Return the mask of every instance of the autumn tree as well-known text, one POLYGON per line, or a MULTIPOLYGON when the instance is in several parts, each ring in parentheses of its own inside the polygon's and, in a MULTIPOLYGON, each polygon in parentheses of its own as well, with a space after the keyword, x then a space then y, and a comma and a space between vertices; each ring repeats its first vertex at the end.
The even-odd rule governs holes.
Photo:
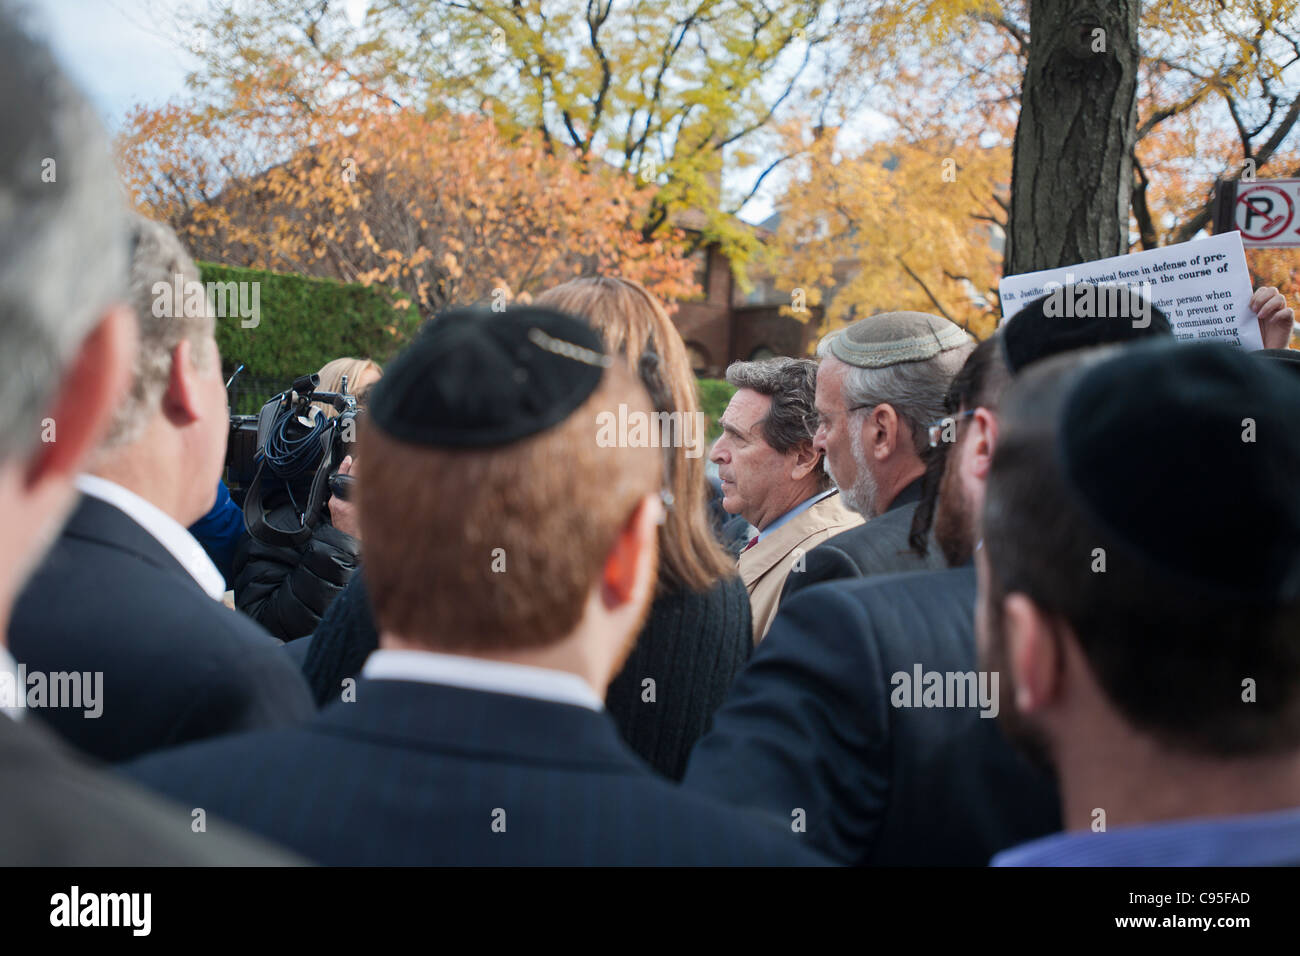
MULTIPOLYGON (((1028 3, 918 0, 905 19, 859 19, 846 41, 877 94, 872 104, 889 122, 889 132, 862 148, 821 146, 817 163, 796 162, 787 193, 776 205, 782 217, 773 257, 779 285, 825 303, 832 323, 887 308, 924 306, 980 331, 992 328, 997 318, 996 283, 1003 271, 1002 237, 1009 226, 1013 183, 1011 153, 1032 45, 1028 3), (848 276, 856 265, 876 275, 848 283, 827 281, 828 266, 800 250, 814 220, 837 239, 810 247, 840 262, 836 270, 848 276), (953 258, 951 236, 965 235, 971 247, 964 263, 953 258), (910 156, 914 149, 929 153, 929 160, 881 166, 891 156, 910 156), (844 189, 858 182, 875 183, 875 191, 844 189), (917 256, 929 240, 934 256, 917 256), (909 268, 888 265, 899 254, 909 268)), ((1099 255, 1187 240, 1209 225, 1213 182, 1219 177, 1300 175, 1300 152, 1291 144, 1300 110, 1300 5, 1294 0, 1256 0, 1226 4, 1216 0, 1149 0, 1140 8, 1141 59, 1137 76, 1137 107, 1128 204, 1119 248, 1105 253, 1095 239, 1099 255)), ((1068 222, 1072 203, 1090 203, 1095 187, 1061 171, 1037 178, 1041 207, 1068 222)), ((1296 293, 1297 256, 1289 250, 1247 250, 1256 281, 1296 293)), ((1111 149, 1111 196, 1117 205, 1124 188, 1119 156, 1111 149)), ((1082 243, 1079 254, 1057 252, 1059 263, 1089 258, 1082 243)), ((817 119, 809 117, 800 136, 808 144, 817 119)), ((1033 193, 1035 178, 1014 177, 1033 193)))
MULTIPOLYGON (((735 263, 761 253, 751 231, 730 217, 758 187, 788 173, 789 194, 777 204, 783 222, 766 268, 842 318, 904 304, 934 309, 979 329, 995 318, 996 277, 1025 251, 1032 266, 1187 239, 1208 224, 1211 185, 1217 176, 1290 174, 1300 163, 1287 142, 1300 113, 1298 0, 1158 0, 1071 4, 1055 0, 851 0, 379 0, 353 25, 333 0, 218 0, 196 24, 206 65, 194 78, 195 98, 224 123, 321 125, 339 99, 367 96, 384 112, 487 117, 506 141, 528 134, 545 154, 572 150, 580 164, 606 164, 643 183, 651 198, 636 208, 641 238, 662 238, 677 210, 694 207, 709 219, 697 242, 718 241, 735 263), (1085 143, 1051 119, 1059 99, 1034 100, 1073 62, 1077 70, 1100 70, 1111 102, 1075 95, 1074 108, 1111 117, 1101 141, 1085 143), (850 129, 863 105, 886 118, 891 132, 863 146, 819 144, 813 130, 850 129), (1119 135, 1132 49, 1130 22, 1136 9, 1143 56, 1137 66, 1137 115, 1132 142, 1119 135), (1043 24, 1054 24, 1092 59, 1066 58, 1043 24), (872 273, 837 291, 854 260, 872 273), (1023 105, 1026 111, 1017 169, 1011 163, 1023 105), (1097 25, 1082 31, 1073 16, 1090 9, 1097 25), (1113 208, 1113 229, 1100 231, 1102 210, 1113 208), (800 253, 794 240, 809 241, 818 253, 800 253), (1070 166, 1089 158, 1090 172, 1070 166)), ((258 144, 314 145, 329 138, 310 130, 278 140, 263 135, 258 144)), ((1284 259, 1250 253, 1253 268, 1286 272, 1284 259)), ((283 149, 263 169, 291 158, 283 149)))
MULTIPOLYGON (((526 132, 504 137, 490 117, 446 113, 433 117, 361 97, 355 105, 266 112, 255 107, 233 112, 172 107, 135 112, 120 145, 129 184, 143 210, 174 225, 201 259, 355 281, 402 290, 427 315, 453 303, 505 303, 576 275, 610 270, 640 281, 667 300, 692 295, 691 265, 683 256, 684 236, 667 229, 647 241, 640 228, 653 192, 601 163, 585 163, 569 149, 547 149, 539 134, 526 132), (268 140, 286 157, 276 162, 268 140)), ((319 75, 303 85, 316 88, 330 78, 319 75)))
POLYGON ((337 93, 363 91, 416 111, 442 110, 490 117, 503 136, 532 131, 546 150, 572 150, 591 162, 604 162, 653 188, 638 227, 647 242, 671 231, 674 212, 691 208, 706 216, 699 242, 718 242, 739 263, 755 251, 754 233, 733 218, 771 172, 787 160, 772 124, 790 104, 830 106, 839 87, 824 59, 841 26, 831 4, 810 0, 381 0, 370 4, 362 23, 349 23, 339 2, 282 0, 219 0, 199 22, 185 25, 198 33, 205 67, 195 79, 196 92, 208 103, 232 103, 250 75, 265 75, 265 63, 278 60, 301 72, 332 71, 331 86, 299 91, 299 108, 314 109, 337 93), (722 190, 723 167, 746 174, 735 191, 722 190))
POLYGON ((1005 173, 1010 161, 1006 146, 983 147, 973 138, 959 139, 937 133, 917 141, 898 139, 876 144, 850 159, 835 157, 834 135, 823 134, 811 145, 779 206, 781 223, 767 263, 779 287, 793 290, 791 314, 806 318, 815 307, 824 307, 823 324, 830 329, 881 310, 910 309, 939 313, 982 337, 993 329, 996 301, 986 291, 995 286, 1001 265, 993 241, 1001 213, 987 187, 1005 173))

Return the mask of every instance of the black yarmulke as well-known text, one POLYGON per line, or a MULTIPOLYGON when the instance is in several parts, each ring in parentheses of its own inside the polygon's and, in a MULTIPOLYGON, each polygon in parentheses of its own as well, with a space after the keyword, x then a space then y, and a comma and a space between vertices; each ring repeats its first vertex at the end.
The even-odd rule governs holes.
POLYGON ((1224 344, 1155 342, 1129 348, 1083 372, 1065 399, 1057 444, 1065 479, 1089 517, 1118 540, 1141 563, 1202 595, 1272 604, 1300 600, 1300 426, 1300 378, 1273 363, 1256 361, 1247 353, 1224 344))
POLYGON ((368 411, 372 424, 398 440, 436 447, 479 447, 508 444, 543 431, 564 420, 595 392, 609 363, 600 335, 582 320, 552 310, 532 307, 511 307, 499 313, 483 309, 455 309, 426 324, 412 343, 393 360, 373 390, 368 411))
MULTIPOLYGON (((1110 305, 1119 305, 1104 294, 1098 294, 1096 300, 1102 307, 1094 310, 1102 314, 1084 317, 1046 314, 1046 306, 1051 294, 1040 297, 1009 318, 999 331, 1002 338, 1007 365, 1013 375, 1032 363, 1057 354, 1083 348, 1124 343, 1156 337, 1171 337, 1173 333, 1167 317, 1155 305, 1150 305, 1150 324, 1134 327, 1133 315, 1139 312, 1142 301, 1137 292, 1125 290, 1122 294, 1128 297, 1124 308, 1111 310, 1110 305)), ((1062 286, 1060 296, 1075 296, 1085 283, 1062 286)))

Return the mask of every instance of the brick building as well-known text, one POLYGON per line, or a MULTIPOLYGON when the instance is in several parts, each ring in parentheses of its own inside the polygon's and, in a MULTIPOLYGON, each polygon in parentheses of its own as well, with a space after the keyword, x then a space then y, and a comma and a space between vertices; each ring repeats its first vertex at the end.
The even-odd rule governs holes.
MULTIPOLYGON (((820 309, 811 309, 806 323, 781 313, 781 306, 790 304, 790 293, 777 291, 767 275, 751 274, 752 289, 746 294, 737 283, 729 260, 715 243, 701 248, 694 255, 697 265, 696 281, 705 292, 700 300, 678 302, 673 320, 686 342, 696 373, 705 377, 720 377, 732 361, 761 359, 778 355, 807 356, 815 346, 820 319, 820 309)), ((679 217, 676 224, 692 232, 693 218, 689 211, 679 217)), ((752 227, 762 239, 771 233, 762 226, 752 227)))

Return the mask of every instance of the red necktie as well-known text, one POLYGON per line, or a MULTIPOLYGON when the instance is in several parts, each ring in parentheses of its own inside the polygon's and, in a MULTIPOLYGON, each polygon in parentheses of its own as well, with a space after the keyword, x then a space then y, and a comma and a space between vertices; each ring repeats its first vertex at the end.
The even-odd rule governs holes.
POLYGON ((756 535, 750 539, 744 549, 743 548, 741 554, 749 550, 757 544, 760 536, 756 535))

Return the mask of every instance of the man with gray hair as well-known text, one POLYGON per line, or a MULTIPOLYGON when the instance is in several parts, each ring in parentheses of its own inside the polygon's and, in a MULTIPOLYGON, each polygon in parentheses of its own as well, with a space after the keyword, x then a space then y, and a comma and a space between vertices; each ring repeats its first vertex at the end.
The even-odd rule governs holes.
POLYGON ((787 575, 803 568, 806 553, 830 537, 861 523, 861 518, 844 507, 823 466, 821 451, 814 448, 812 437, 817 364, 809 359, 775 358, 771 360, 733 363, 726 371, 726 380, 737 389, 720 421, 723 431, 709 455, 717 466, 723 494, 722 505, 727 512, 741 515, 759 531, 740 554, 738 567, 751 599, 755 643, 762 639, 771 623, 787 575))
MULTIPOLYGON (((84 765, 39 722, 30 719, 34 673, 20 670, 3 646, 12 602, 75 502, 74 477, 105 432, 128 386, 136 329, 126 298, 127 230, 106 137, 82 96, 58 70, 47 48, 20 27, 8 0, 0 0, 0 205, 6 227, 0 231, 0 421, 0 520, 7 532, 6 548, 0 550, 0 766, 7 782, 0 789, 0 856, 6 865, 218 865, 290 862, 210 821, 206 833, 196 837, 190 814, 84 765)), ((88 595, 74 591, 63 595, 64 603, 78 603, 88 595)), ((137 702, 127 699, 114 706, 130 708, 137 702)))
POLYGON ((216 735, 288 723, 311 716, 314 706, 301 673, 279 643, 251 619, 222 605, 225 579, 187 529, 211 507, 224 462, 229 416, 211 310, 197 268, 170 228, 132 216, 129 294, 140 333, 129 389, 87 470, 75 480, 83 497, 43 565, 34 574, 15 606, 9 634, 13 656, 33 671, 102 674, 102 714, 92 721, 71 708, 40 709, 37 715, 82 751, 114 763, 161 748, 216 735))
POLYGON ((817 351, 822 360, 817 376, 815 447, 824 453, 827 470, 843 494, 845 503, 867 520, 865 524, 810 552, 803 572, 788 577, 781 600, 800 589, 825 580, 944 567, 941 555, 932 547, 923 558, 910 549, 908 539, 931 449, 929 429, 944 416, 944 399, 950 382, 975 345, 970 336, 948 320, 924 313, 900 311, 871 316, 823 338, 817 351))

